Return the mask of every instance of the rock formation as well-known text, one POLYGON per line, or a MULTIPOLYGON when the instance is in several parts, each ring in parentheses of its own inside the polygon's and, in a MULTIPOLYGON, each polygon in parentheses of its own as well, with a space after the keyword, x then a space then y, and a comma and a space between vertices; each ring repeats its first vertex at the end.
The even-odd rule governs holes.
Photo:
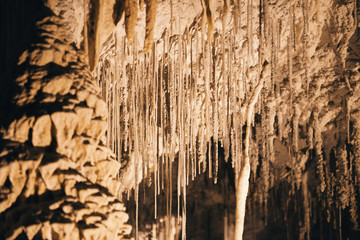
POLYGON ((190 239, 217 239, 222 233, 224 239, 242 239, 244 229, 244 238, 262 237, 266 231, 276 230, 281 239, 359 239, 360 158, 359 87, 359 4, 357 0, 350 1, 330 0, 255 1, 251 0, 203 0, 193 1, 119 0, 37 1, 6 0, 1 11, 0 63, 1 75, 0 101, 1 127, 0 160, 0 238, 87 239, 113 239, 126 237, 130 232, 124 205, 116 198, 126 192, 136 203, 128 203, 134 238, 186 239, 187 233, 190 239), (188 218, 192 214, 204 214, 193 218, 209 221, 205 225, 188 218), (249 221, 257 222, 258 227, 251 228, 249 221), (202 204, 196 204, 198 196, 203 197, 202 204), (146 203, 141 207, 142 197, 146 203))
MULTIPOLYGON (((12 106, 6 114, 2 116, 0 155, 0 239, 122 239, 131 232, 131 226, 126 224, 128 217, 124 205, 117 197, 121 183, 115 179, 121 166, 111 150, 104 145, 105 132, 107 128, 107 116, 106 105, 99 95, 100 91, 85 62, 85 57, 77 46, 65 20, 49 11, 47 16, 42 17, 33 24, 34 40, 21 55, 13 72, 8 73, 13 79, 11 93, 12 99, 6 102, 12 106)), ((4 78, 2 88, 6 87, 4 78)), ((5 70, 2 75, 6 76, 5 70)))

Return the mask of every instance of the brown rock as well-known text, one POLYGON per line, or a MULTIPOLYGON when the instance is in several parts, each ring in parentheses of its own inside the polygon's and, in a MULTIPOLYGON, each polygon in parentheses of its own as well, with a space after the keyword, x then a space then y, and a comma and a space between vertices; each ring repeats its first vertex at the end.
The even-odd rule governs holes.
POLYGON ((76 93, 76 95, 77 99, 81 101, 85 101, 89 94, 89 92, 85 90, 81 89, 83 90, 78 90, 76 93))
POLYGON ((83 145, 84 139, 82 136, 74 136, 71 140, 69 147, 71 150, 71 152, 70 157, 72 161, 76 162, 81 165, 84 161, 83 160, 86 153, 86 149, 84 143, 83 145))
POLYGON ((29 79, 28 80, 29 76, 29 74, 30 73, 26 72, 25 73, 18 77, 17 77, 15 81, 18 85, 23 87, 28 81, 29 79))
POLYGON ((44 182, 48 190, 59 190, 61 187, 61 183, 60 185, 62 179, 59 179, 59 177, 64 177, 54 174, 55 170, 59 169, 63 170, 76 167, 76 164, 72 162, 65 158, 61 158, 63 159, 57 159, 57 161, 52 162, 39 166, 39 171, 44 182))
POLYGON ((55 102, 56 100, 56 96, 51 94, 52 95, 48 95, 41 100, 40 102, 43 103, 48 103, 55 102))
POLYGON ((115 195, 119 193, 120 185, 121 187, 121 182, 118 180, 116 180, 111 178, 109 179, 105 182, 105 181, 100 182, 99 184, 108 188, 109 192, 113 195, 115 195))
POLYGON ((0 164, 0 189, 3 186, 9 174, 10 170, 9 166, 4 164, 5 165, 0 164))
MULTIPOLYGON (((57 239, 67 240, 71 240, 74 239, 72 233, 73 231, 76 227, 75 223, 52 223, 51 226, 53 234, 54 235, 55 235, 57 239)), ((53 240, 55 238, 54 236, 53 240)), ((77 239, 79 238, 74 238, 77 239)))
POLYGON ((79 118, 78 124, 76 128, 76 133, 79 135, 81 135, 90 122, 92 117, 93 111, 93 109, 84 107, 76 107, 75 110, 76 114, 80 117, 79 118))
POLYGON ((79 189, 78 191, 78 194, 80 202, 85 203, 85 202, 89 196, 93 194, 98 192, 98 189, 94 188, 87 188, 83 189, 79 189))
POLYGON ((32 65, 43 66, 53 61, 54 57, 54 50, 52 49, 45 49, 38 48, 36 49, 30 53, 30 64, 32 65))
POLYGON ((93 211, 87 208, 83 208, 81 209, 76 211, 75 213, 76 217, 75 221, 78 222, 82 220, 85 215, 90 215, 92 212, 93 211))
POLYGON ((106 102, 101 99, 98 99, 95 106, 95 116, 98 117, 98 116, 102 117, 106 117, 107 115, 107 106, 106 102))
POLYGON ((67 214, 68 214, 72 213, 74 209, 73 208, 70 204, 65 204, 67 205, 63 205, 62 208, 63 212, 67 214))
POLYGON ((88 136, 90 136, 98 140, 101 135, 106 131, 107 127, 107 122, 102 120, 91 120, 89 126, 86 128, 85 133, 88 136))
POLYGON ((55 64, 57 64, 63 67, 66 67, 68 63, 67 62, 65 58, 64 60, 64 55, 63 51, 59 51, 57 50, 55 51, 54 52, 54 60, 53 60, 55 64))
POLYGON ((57 201, 52 204, 48 207, 50 210, 55 210, 59 208, 64 201, 63 199, 58 201, 57 201))
POLYGON ((88 195, 86 200, 92 202, 97 203, 97 205, 106 206, 107 206, 109 201, 108 200, 106 197, 101 194, 100 195, 97 191, 95 194, 91 194, 89 197, 88 195))
POLYGON ((86 102, 87 106, 92 107, 90 108, 95 108, 96 104, 97 104, 98 98, 95 94, 89 94, 86 99, 86 102))
POLYGON ((28 238, 29 239, 33 239, 36 234, 37 234, 41 227, 41 224, 32 224, 34 225, 27 226, 24 230, 28 238))
POLYGON ((10 124, 8 129, 4 135, 4 138, 7 139, 14 140, 12 141, 24 142, 28 140, 29 131, 30 129, 33 125, 35 119, 33 116, 29 117, 28 117, 24 115, 24 116, 17 120, 15 120, 10 124))
POLYGON ((51 226, 49 221, 45 222, 44 222, 41 228, 42 238, 43 239, 52 239, 52 235, 51 226))
POLYGON ((117 161, 113 160, 103 160, 96 163, 96 166, 98 178, 102 179, 105 178, 110 177, 114 177, 118 172, 120 168, 120 164, 117 161))
POLYGON ((20 65, 26 61, 29 55, 29 54, 28 50, 27 50, 23 52, 19 58, 18 63, 18 65, 20 65))
POLYGON ((43 92, 50 94, 57 95, 55 94, 60 94, 64 95, 68 93, 73 83, 73 76, 72 78, 71 74, 62 74, 64 75, 57 76, 53 78, 48 82, 46 84, 42 89, 43 92))
POLYGON ((36 168, 33 168, 28 174, 28 180, 27 180, 23 194, 25 197, 29 197, 35 194, 36 190, 36 186, 37 182, 36 180, 37 176, 36 168))
POLYGON ((40 195, 44 194, 46 191, 46 186, 43 180, 43 179, 38 177, 36 180, 37 181, 36 185, 37 189, 37 194, 40 195))
POLYGON ((64 190, 66 195, 68 196, 77 197, 77 191, 75 187, 76 182, 77 181, 73 179, 69 179, 64 181, 64 190))
POLYGON ((85 166, 82 168, 84 168, 83 172, 84 176, 88 179, 93 183, 96 183, 98 177, 96 173, 96 168, 93 166, 85 166))
POLYGON ((81 233, 85 240, 86 239, 101 239, 100 235, 101 233, 101 229, 97 228, 83 228, 85 229, 81 229, 81 233))
MULTIPOLYGON (((0 200, 0 212, 4 211, 8 208, 15 202, 22 191, 26 182, 27 178, 24 171, 22 170, 20 165, 18 161, 15 161, 8 165, 10 170, 9 173, 9 179, 11 184, 10 188, 11 192, 5 196, 8 198, 0 200)), ((2 186, 0 189, 2 190, 3 188, 2 186)))
POLYGON ((85 217, 85 221, 87 225, 94 224, 97 222, 100 222, 102 219, 102 217, 97 215, 92 215, 85 217))
POLYGON ((74 161, 79 165, 83 165, 87 162, 89 162, 94 165, 95 157, 95 150, 96 146, 94 143, 94 139, 88 137, 82 136, 74 136, 72 140, 71 141, 69 149, 71 149, 71 153, 70 158, 74 161))
POLYGON ((68 146, 73 135, 78 122, 78 117, 75 113, 71 112, 56 112, 51 115, 51 119, 54 125, 55 129, 54 133, 56 138, 57 144, 57 152, 63 154, 68 155, 66 156, 70 155, 69 151, 68 146))
POLYGON ((100 160, 104 160, 112 157, 113 155, 114 157, 114 153, 111 151, 112 150, 104 146, 99 146, 101 145, 97 146, 96 151, 96 157, 95 157, 98 161, 100 160))
POLYGON ((43 115, 36 119, 36 121, 33 128, 32 137, 32 142, 33 146, 40 147, 45 147, 50 145, 51 143, 51 119, 49 115, 43 115))

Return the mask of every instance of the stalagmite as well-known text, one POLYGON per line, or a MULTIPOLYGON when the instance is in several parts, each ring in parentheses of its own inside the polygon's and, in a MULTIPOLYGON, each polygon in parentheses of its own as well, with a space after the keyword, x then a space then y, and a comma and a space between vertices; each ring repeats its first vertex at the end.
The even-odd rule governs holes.
POLYGON ((237 178, 236 187, 236 202, 235 235, 235 239, 239 240, 243 239, 243 233, 245 217, 246 204, 246 200, 248 192, 249 184, 250 170, 250 158, 249 153, 250 149, 250 137, 251 131, 252 117, 255 105, 257 101, 263 86, 266 75, 269 69, 269 65, 266 61, 263 66, 259 81, 247 106, 246 113, 246 130, 245 143, 244 158, 239 174, 237 178))

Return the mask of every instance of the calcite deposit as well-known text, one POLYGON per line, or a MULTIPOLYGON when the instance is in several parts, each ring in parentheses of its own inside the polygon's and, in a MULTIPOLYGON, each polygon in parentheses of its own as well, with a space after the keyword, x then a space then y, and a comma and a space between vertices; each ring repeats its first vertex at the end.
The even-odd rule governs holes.
POLYGON ((100 91, 83 59, 82 53, 67 40, 63 20, 56 16, 49 16, 36 23, 38 38, 22 55, 19 62, 19 71, 15 82, 18 87, 14 96, 14 112, 9 114, 9 127, 1 129, 2 138, 0 150, 0 223, 1 239, 121 239, 131 231, 131 227, 126 224, 128 217, 124 205, 116 197, 121 183, 115 179, 121 166, 111 150, 105 147, 102 139, 107 128, 105 103, 99 96, 100 91))
POLYGON ((359 28, 359 2, 355 0, 277 0, 196 0, 124 0, 36 0, 32 1, 4 0, 0 12, 1 25, 0 46, 0 239, 173 239, 359 239, 360 159, 359 63, 360 59, 359 28))

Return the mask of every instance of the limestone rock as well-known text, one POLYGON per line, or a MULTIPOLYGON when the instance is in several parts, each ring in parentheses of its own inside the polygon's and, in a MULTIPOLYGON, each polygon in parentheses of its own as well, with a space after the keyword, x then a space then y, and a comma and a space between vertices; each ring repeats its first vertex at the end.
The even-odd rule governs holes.
POLYGON ((95 117, 103 117, 107 116, 107 107, 106 103, 102 99, 98 99, 95 106, 95 117))
POLYGON ((100 160, 104 160, 112 157, 115 157, 113 152, 108 148, 104 146, 99 146, 101 145, 97 146, 96 151, 96 159, 100 161, 100 160))
POLYGON ((12 122, 9 127, 5 134, 4 138, 9 139, 20 142, 24 142, 28 140, 30 127, 31 128, 32 127, 35 119, 33 116, 29 117, 28 117, 24 115, 19 119, 12 122))
POLYGON ((50 145, 51 143, 51 119, 49 115, 43 115, 36 119, 36 121, 33 128, 32 137, 32 143, 34 146, 41 147, 45 147, 50 145))
POLYGON ((50 49, 41 49, 39 48, 30 53, 30 64, 33 65, 39 66, 43 66, 53 61, 54 57, 54 50, 50 49))
POLYGON ((36 179, 38 178, 36 168, 31 168, 28 172, 28 178, 26 184, 24 188, 24 192, 22 193, 25 197, 29 197, 35 194, 36 193, 37 183, 36 179))
POLYGON ((41 224, 33 224, 31 225, 26 227, 24 231, 25 231, 26 234, 29 239, 33 239, 36 234, 37 234, 41 227, 41 224))
POLYGON ((90 202, 94 202, 101 206, 107 206, 109 201, 108 200, 107 198, 100 193, 98 192, 96 192, 92 194, 87 196, 86 200, 90 202))
POLYGON ((1 162, 0 164, 0 186, 3 186, 4 185, 7 178, 9 174, 10 168, 8 167, 10 166, 6 164, 6 166, 4 163, 4 166, 1 162))
POLYGON ((44 222, 41 228, 41 234, 43 239, 52 239, 52 235, 51 226, 49 221, 45 221, 47 222, 44 222))
POLYGON ((117 161, 113 160, 103 160, 96 163, 97 174, 100 179, 106 178, 110 176, 113 177, 115 177, 118 172, 120 168, 120 164, 117 161))
POLYGON ((89 94, 89 92, 83 89, 81 89, 76 92, 76 96, 79 101, 85 101, 87 98, 89 94))
POLYGON ((95 149, 96 147, 94 139, 89 137, 83 136, 74 136, 68 148, 72 150, 71 151, 70 157, 72 160, 77 162, 77 164, 83 165, 88 162, 92 164, 94 163, 95 153, 95 149))
POLYGON ((64 190, 66 195, 68 196, 77 197, 77 191, 75 187, 76 181, 73 179, 69 179, 64 181, 64 190))
POLYGON ((102 181, 99 184, 103 185, 101 186, 106 186, 111 194, 115 195, 120 192, 119 190, 121 186, 122 183, 118 180, 110 178, 106 182, 102 181))
POLYGON ((91 188, 90 187, 86 188, 78 189, 78 193, 79 199, 81 203, 85 203, 85 202, 89 196, 93 194, 98 192, 98 189, 96 188, 91 188))
POLYGON ((93 119, 95 120, 91 120, 89 126, 86 128, 85 133, 88 137, 89 136, 93 137, 98 140, 101 135, 106 131, 107 127, 107 122, 102 120, 97 120, 93 119))
POLYGON ((55 129, 54 133, 57 143, 57 152, 65 155, 69 154, 67 150, 71 139, 74 133, 76 126, 78 122, 78 118, 76 114, 72 112, 56 112, 51 115, 51 119, 54 125, 55 129))
POLYGON ((84 107, 77 107, 76 106, 75 111, 79 117, 79 119, 78 124, 75 130, 76 132, 76 134, 80 135, 82 134, 84 130, 88 125, 89 124, 92 117, 93 109, 84 107))
POLYGON ((48 103, 55 102, 56 100, 56 96, 51 94, 50 94, 46 96, 41 100, 41 103, 48 103))
POLYGON ((89 106, 91 108, 95 108, 95 107, 97 103, 98 97, 94 94, 89 94, 86 99, 86 103, 88 107, 89 106))
MULTIPOLYGON (((2 212, 11 206, 17 199, 25 185, 26 181, 26 176, 23 175, 25 174, 21 170, 19 162, 16 161, 9 164, 9 169, 10 169, 8 177, 11 185, 8 189, 8 193, 7 195, 1 197, 5 197, 5 199, 2 199, 0 203, 0 212, 2 212)), ((0 188, 3 193, 5 186, 1 186, 0 188)))
POLYGON ((95 224, 96 222, 100 222, 102 219, 102 217, 97 215, 89 215, 91 216, 84 217, 84 219, 87 225, 95 224))
POLYGON ((79 234, 76 234, 77 231, 73 232, 76 228, 76 224, 74 223, 52 223, 51 226, 53 238, 68 240, 74 239, 75 236, 75 239, 79 238, 79 234))
POLYGON ((83 167, 84 170, 82 171, 85 177, 91 181, 92 183, 96 183, 98 177, 96 173, 97 172, 95 168, 93 167, 95 166, 93 166, 88 165, 83 167))
MULTIPOLYGON (((29 42, 30 48, 24 52, 17 63, 22 65, 17 67, 16 78, 13 82, 15 86, 11 101, 14 107, 14 112, 9 113, 9 127, 0 126, 1 137, 0 142, 0 220, 7 220, 0 223, 0 238, 13 239, 27 238, 52 239, 118 239, 118 234, 125 223, 107 221, 123 214, 125 210, 117 211, 112 205, 115 198, 117 182, 111 177, 119 166, 100 163, 97 168, 95 163, 112 157, 110 153, 95 154, 99 143, 99 139, 106 129, 106 103, 98 96, 100 90, 85 64, 80 61, 84 59, 72 43, 68 42, 62 19, 53 15, 45 18, 36 23, 36 43, 29 42), (100 170, 106 181, 99 182, 97 174, 100 170), (100 168, 113 166, 110 172, 100 168), (19 111, 28 113, 20 116, 19 111), (97 159, 103 155, 105 159, 97 159)), ((51 1, 57 6, 65 3, 58 1, 51 1)))
POLYGON ((50 79, 42 89, 43 92, 46 93, 56 95, 56 94, 60 94, 64 95, 68 93, 73 83, 73 77, 69 74, 63 74, 63 75, 52 77, 54 78, 50 79))

